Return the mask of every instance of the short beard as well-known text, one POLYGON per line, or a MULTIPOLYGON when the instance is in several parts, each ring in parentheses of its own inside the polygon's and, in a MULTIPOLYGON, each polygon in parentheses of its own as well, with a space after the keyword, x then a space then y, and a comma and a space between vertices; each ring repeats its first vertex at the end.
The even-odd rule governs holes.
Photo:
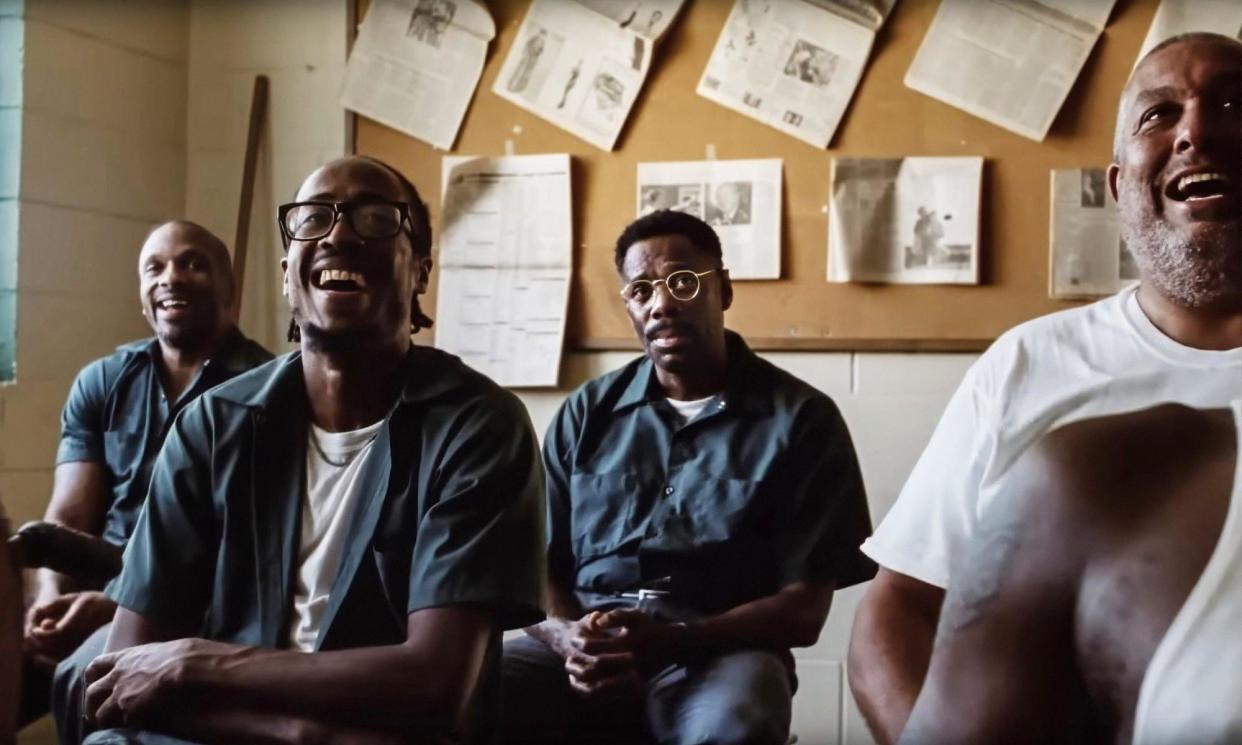
POLYGON ((1119 206, 1122 238, 1139 266, 1143 278, 1168 300, 1187 309, 1200 309, 1242 303, 1242 239, 1237 224, 1204 224, 1199 226, 1193 239, 1175 231, 1164 218, 1156 216, 1142 206, 1141 196, 1132 188, 1124 190, 1119 199, 1119 206))

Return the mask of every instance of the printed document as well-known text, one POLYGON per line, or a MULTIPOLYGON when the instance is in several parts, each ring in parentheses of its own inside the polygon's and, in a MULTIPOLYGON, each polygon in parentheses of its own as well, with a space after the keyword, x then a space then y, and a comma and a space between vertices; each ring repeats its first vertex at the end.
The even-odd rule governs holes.
POLYGON ((570 159, 566 154, 495 157, 445 157, 443 165, 443 202, 435 344, 501 384, 516 387, 557 385, 565 327, 572 259, 570 159))
POLYGON ((943 0, 905 78, 905 85, 1035 141, 1043 140, 1108 19, 1115 0, 943 0))
POLYGON ((1242 40, 1242 3, 1237 0, 1161 0, 1148 33, 1136 59, 1136 63, 1160 42, 1183 33, 1198 32, 1213 32, 1242 40))
POLYGON ((690 213, 712 225, 721 240, 724 264, 733 279, 780 279, 781 182, 783 162, 779 159, 749 160, 639 163, 638 167, 637 200, 639 217, 661 209, 669 209, 690 213))
POLYGON ((452 148, 481 74, 488 44, 495 34, 494 22, 485 7, 476 0, 374 0, 361 26, 348 62, 341 100, 342 106, 444 150, 452 148))
POLYGON ((828 146, 859 83, 877 32, 896 0, 736 0, 697 88, 698 94, 822 149, 828 146))
POLYGON ((906 158, 837 158, 832 161, 828 231, 828 282, 879 282, 909 284, 978 284, 978 225, 983 157, 910 157, 906 158))
POLYGON ((1051 195, 1049 295, 1054 298, 1091 298, 1114 294, 1125 285, 1138 280, 1138 268, 1121 238, 1115 202, 1107 187, 1105 168, 1058 169, 1051 172, 1051 195))
POLYGON ((604 150, 612 150, 646 77, 651 63, 653 45, 668 26, 684 0, 533 0, 492 89, 496 94, 604 150))

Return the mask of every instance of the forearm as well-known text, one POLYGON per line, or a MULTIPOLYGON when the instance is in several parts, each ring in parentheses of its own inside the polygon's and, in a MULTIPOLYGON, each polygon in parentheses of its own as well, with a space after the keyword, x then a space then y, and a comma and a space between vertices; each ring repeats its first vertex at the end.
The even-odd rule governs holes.
POLYGON ((848 655, 848 677, 851 690, 875 738, 884 745, 896 742, 905 726, 923 685, 933 649, 943 590, 883 569, 860 604, 855 617, 848 655))
POLYGON ((418 726, 433 729, 450 727, 457 712, 442 683, 442 671, 404 645, 309 653, 235 646, 222 653, 215 651, 186 657, 179 687, 194 699, 228 708, 235 701, 245 701, 256 708, 303 717, 322 718, 364 726, 418 726))
POLYGON ((742 649, 763 649, 778 650, 814 645, 829 611, 833 589, 830 584, 799 582, 782 589, 776 593, 736 607, 724 613, 688 622, 680 650, 686 654, 727 652, 742 649))
POLYGON ((919 617, 876 617, 863 613, 861 609, 855 620, 848 658, 848 677, 851 690, 873 735, 881 745, 895 743, 903 730, 918 697, 927 673, 935 636, 935 625, 919 617))

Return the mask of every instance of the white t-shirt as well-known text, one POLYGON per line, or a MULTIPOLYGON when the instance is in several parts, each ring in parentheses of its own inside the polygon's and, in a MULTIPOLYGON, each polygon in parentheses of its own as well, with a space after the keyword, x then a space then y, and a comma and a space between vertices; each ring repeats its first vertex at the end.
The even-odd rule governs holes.
POLYGON ((1002 477, 1025 448, 1046 431, 1077 420, 1150 407, 1161 402, 1178 402, 1200 407, 1223 407, 1242 394, 1242 348, 1222 351, 1188 348, 1167 337, 1144 315, 1133 287, 1086 307, 1056 313, 1021 324, 1000 337, 967 372, 897 500, 873 536, 863 543, 863 551, 884 567, 942 588, 948 585, 953 557, 975 533, 980 513, 997 496, 1002 477))
POLYGON ((695 400, 677 400, 670 398, 666 398, 666 400, 680 417, 680 424, 684 425, 699 415, 706 407, 709 402, 715 398, 715 395, 695 400))
POLYGON ((293 609, 289 632, 290 647, 313 652, 348 537, 350 524, 358 497, 359 480, 379 429, 384 424, 382 420, 365 428, 344 432, 329 432, 312 424, 308 433, 305 492, 301 516, 301 534, 293 609))
POLYGON ((1233 403, 1238 439, 1238 457, 1228 513, 1216 546, 1201 575, 1155 651, 1143 678, 1136 709, 1133 745, 1231 745, 1242 741, 1242 680, 1237 673, 1242 667, 1242 648, 1237 631, 1242 627, 1242 400, 1233 403))

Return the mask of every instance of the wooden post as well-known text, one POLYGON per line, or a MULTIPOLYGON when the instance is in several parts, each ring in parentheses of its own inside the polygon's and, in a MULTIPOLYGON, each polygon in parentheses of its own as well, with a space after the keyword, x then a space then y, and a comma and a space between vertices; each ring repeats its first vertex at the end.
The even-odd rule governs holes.
POLYGON ((240 315, 241 302, 243 294, 249 230, 253 199, 255 174, 262 127, 266 114, 268 95, 268 77, 260 75, 255 78, 253 90, 243 172, 233 258, 235 311, 240 315))

